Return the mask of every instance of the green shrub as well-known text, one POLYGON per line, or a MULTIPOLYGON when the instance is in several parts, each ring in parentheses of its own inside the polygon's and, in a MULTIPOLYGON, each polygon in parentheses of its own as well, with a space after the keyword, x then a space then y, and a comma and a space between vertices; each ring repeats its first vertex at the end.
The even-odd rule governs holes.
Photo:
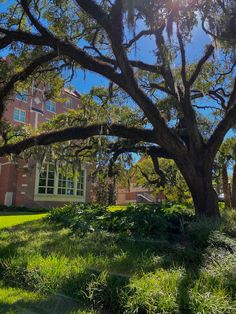
POLYGON ((185 228, 187 224, 193 220, 193 212, 189 210, 183 205, 175 205, 166 203, 163 209, 159 203, 154 205, 144 204, 128 205, 125 209, 119 210, 111 210, 103 206, 94 204, 70 204, 60 208, 56 208, 51 211, 49 217, 50 221, 57 222, 63 226, 71 229, 73 233, 79 233, 80 235, 84 235, 89 232, 100 231, 101 230, 120 234, 124 236, 147 237, 159 237, 157 238, 165 237, 167 233, 171 234, 181 233, 185 228))
POLYGON ((208 246, 209 242, 210 235, 216 230, 220 228, 222 222, 218 219, 208 218, 202 217, 204 218, 199 219, 196 221, 194 221, 190 224, 188 226, 186 230, 186 233, 190 241, 194 247, 200 248, 204 248, 208 246))

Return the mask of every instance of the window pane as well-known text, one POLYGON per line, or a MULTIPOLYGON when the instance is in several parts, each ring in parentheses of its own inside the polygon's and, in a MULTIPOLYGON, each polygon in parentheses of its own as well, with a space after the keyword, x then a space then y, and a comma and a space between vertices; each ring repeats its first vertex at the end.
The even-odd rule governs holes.
POLYGON ((50 179, 54 179, 54 172, 50 172, 52 171, 48 172, 48 178, 50 179))
POLYGON ((48 185, 49 187, 53 187, 54 185, 54 180, 48 180, 48 185))
POLYGON ((45 164, 43 168, 42 166, 41 172, 39 176, 39 186, 38 193, 43 194, 54 194, 54 182, 55 184, 54 176, 54 172, 48 170, 54 170, 54 165, 49 164, 45 164))
POLYGON ((21 110, 16 108, 15 107, 13 116, 15 121, 21 122, 25 122, 26 118, 26 112, 23 110, 21 110))
POLYGON ((61 188, 58 189, 58 194, 63 195, 67 194, 66 193, 66 190, 61 188))
POLYGON ((20 93, 16 94, 16 99, 26 102, 27 102, 27 93, 25 92, 20 93))
POLYGON ((84 193, 83 190, 77 190, 77 195, 79 196, 83 196, 84 193))
POLYGON ((17 121, 19 120, 19 111, 20 110, 16 109, 14 111, 14 120, 17 121))
POLYGON ((46 186, 46 180, 45 179, 41 179, 40 177, 39 182, 39 186, 44 186, 42 187, 46 186))
POLYGON ((74 194, 73 189, 67 189, 67 193, 65 194, 69 195, 73 195, 74 194))
POLYGON ((41 194, 45 194, 45 190, 47 189, 43 188, 40 187, 38 190, 38 193, 41 194))
POLYGON ((51 112, 56 112, 56 104, 53 102, 49 100, 47 100, 45 104, 46 108, 46 110, 47 110, 51 112))
POLYGON ((47 188, 47 194, 53 194, 53 188, 47 188))
POLYGON ((21 122, 25 122, 26 114, 26 112, 24 111, 20 111, 20 120, 21 122))
POLYGON ((84 171, 82 170, 79 174, 79 175, 77 183, 77 195, 82 196, 84 195, 84 171))

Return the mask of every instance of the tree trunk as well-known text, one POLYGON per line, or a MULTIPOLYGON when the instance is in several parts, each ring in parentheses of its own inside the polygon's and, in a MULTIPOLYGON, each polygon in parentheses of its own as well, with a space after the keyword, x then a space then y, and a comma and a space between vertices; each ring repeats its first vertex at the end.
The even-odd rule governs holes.
POLYGON ((204 177, 203 180, 199 180, 203 183, 201 184, 200 185, 197 181, 193 183, 190 190, 193 200, 195 208, 196 216, 199 217, 205 216, 208 217, 219 217, 220 215, 219 211, 218 198, 217 194, 214 189, 212 185, 213 184, 208 182, 208 183, 204 182, 204 177))
POLYGON ((222 167, 222 179, 223 191, 224 195, 225 207, 229 207, 231 206, 230 197, 230 193, 228 176, 227 169, 227 165, 224 163, 222 167))
POLYGON ((236 164, 235 162, 233 169, 232 187, 232 195, 231 204, 233 208, 236 208, 236 164))
POLYGON ((182 161, 179 167, 180 170, 185 179, 191 193, 195 209, 196 216, 199 217, 205 216, 208 217, 220 217, 219 207, 218 202, 218 197, 216 192, 213 187, 212 182, 212 170, 210 166, 208 161, 206 162, 201 162, 197 161, 197 165, 192 162, 187 161, 183 165, 182 161))

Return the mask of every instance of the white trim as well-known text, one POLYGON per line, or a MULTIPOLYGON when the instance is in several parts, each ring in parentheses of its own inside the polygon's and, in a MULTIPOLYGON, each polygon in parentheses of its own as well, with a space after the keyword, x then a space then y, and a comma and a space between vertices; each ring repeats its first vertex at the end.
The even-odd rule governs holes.
MULTIPOLYGON (((70 202, 85 202, 86 200, 86 191, 87 187, 86 185, 87 171, 84 167, 80 169, 84 171, 83 185, 84 187, 83 191, 83 195, 63 195, 57 194, 58 186, 58 182, 59 178, 58 174, 54 173, 54 184, 53 189, 54 187, 54 193, 52 194, 40 194, 38 193, 39 185, 39 178, 40 170, 38 164, 36 166, 35 180, 34 197, 34 201, 49 201, 70 202)), ((74 189, 77 193, 77 181, 76 179, 74 189)))
POLYGON ((25 195, 27 193, 23 191, 22 190, 21 195, 25 195))
POLYGON ((58 195, 42 194, 35 194, 34 197, 34 201, 50 201, 67 202, 85 202, 85 198, 80 196, 69 196, 61 195, 63 196, 58 195))
POLYGON ((22 187, 28 187, 28 184, 22 184, 22 187))

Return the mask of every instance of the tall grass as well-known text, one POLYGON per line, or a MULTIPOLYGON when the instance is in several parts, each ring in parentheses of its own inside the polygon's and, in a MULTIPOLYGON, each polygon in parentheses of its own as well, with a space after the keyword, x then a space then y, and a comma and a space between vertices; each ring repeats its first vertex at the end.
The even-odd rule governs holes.
MULTIPOLYGON (((167 313, 171 314, 180 313, 187 313, 212 314, 219 313, 232 314, 236 313, 236 252, 235 221, 228 221, 228 217, 235 217, 231 212, 221 220, 216 222, 208 219, 203 219, 199 221, 185 220, 184 224, 178 224, 178 229, 173 229, 171 238, 169 228, 165 229, 165 234, 160 238, 149 239, 130 237, 126 235, 104 231, 85 232, 82 236, 78 233, 72 233, 70 228, 64 227, 44 221, 37 221, 17 226, 12 229, 5 229, 0 231, 0 273, 3 280, 16 286, 47 295, 54 293, 61 293, 74 298, 81 304, 92 306, 92 310, 100 312, 104 310, 114 313, 167 313)), ((178 215, 167 213, 168 218, 172 225, 178 215)))

